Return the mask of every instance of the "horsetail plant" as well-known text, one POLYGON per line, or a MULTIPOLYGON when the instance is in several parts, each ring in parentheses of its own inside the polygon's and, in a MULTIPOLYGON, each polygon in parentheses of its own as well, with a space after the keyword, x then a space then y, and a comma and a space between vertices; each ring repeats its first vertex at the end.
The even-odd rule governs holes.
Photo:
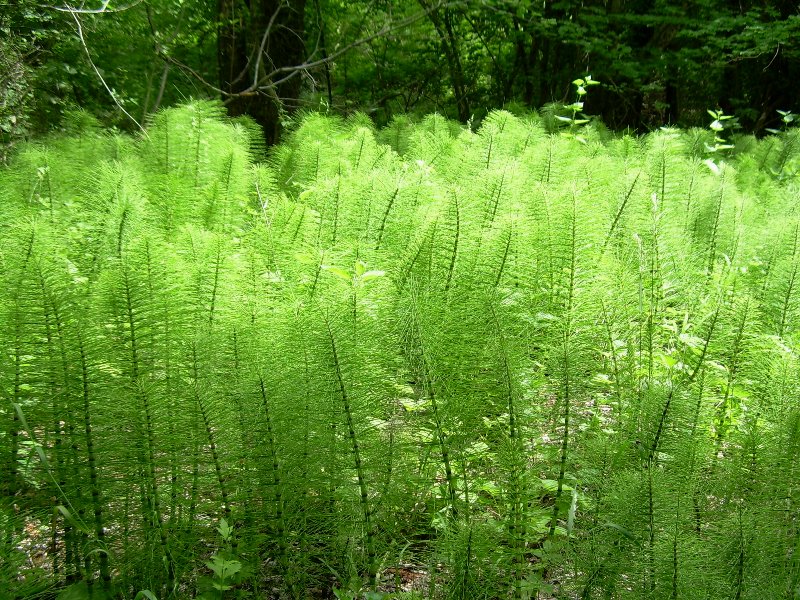
POLYGON ((798 587, 797 474, 800 422, 796 405, 798 228, 794 203, 795 131, 790 128, 771 141, 737 137, 736 148, 725 148, 728 119, 714 112, 722 131, 658 130, 641 137, 615 137, 580 114, 592 80, 585 76, 564 124, 570 136, 548 131, 548 117, 495 111, 469 130, 435 114, 419 121, 400 117, 380 132, 361 114, 346 120, 314 114, 299 115, 263 163, 252 125, 226 119, 219 103, 197 102, 157 114, 141 138, 80 130, 21 145, 0 176, 0 468, 0 587, 12 597, 319 597, 532 598, 706 598, 793 597, 798 587))

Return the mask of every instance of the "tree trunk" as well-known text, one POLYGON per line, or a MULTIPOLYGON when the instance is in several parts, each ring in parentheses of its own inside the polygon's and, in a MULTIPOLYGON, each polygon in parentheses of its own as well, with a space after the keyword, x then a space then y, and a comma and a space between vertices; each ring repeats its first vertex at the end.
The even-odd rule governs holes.
POLYGON ((449 8, 444 8, 440 15, 437 8, 435 11, 427 0, 418 0, 423 9, 429 11, 428 16, 438 35, 447 63, 456 103, 459 121, 466 122, 470 119, 471 113, 467 91, 466 79, 461 61, 458 44, 458 40, 452 23, 453 15, 449 8))
MULTIPOLYGON (((218 61, 220 89, 230 94, 242 93, 252 87, 254 82, 274 71, 300 65, 305 61, 304 26, 305 0, 218 0, 218 61), (270 28, 259 61, 258 53, 268 27, 270 28)), ((224 97, 230 116, 249 115, 263 128, 266 144, 271 145, 279 142, 282 117, 296 110, 302 83, 300 71, 281 71, 267 81, 262 81, 260 86, 272 86, 265 89, 253 90, 241 96, 224 97)))

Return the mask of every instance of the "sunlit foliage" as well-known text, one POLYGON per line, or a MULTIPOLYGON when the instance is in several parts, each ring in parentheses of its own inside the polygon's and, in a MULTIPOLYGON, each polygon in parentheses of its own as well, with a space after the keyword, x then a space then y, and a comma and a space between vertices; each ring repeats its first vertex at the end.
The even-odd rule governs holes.
POLYGON ((643 138, 615 137, 589 124, 579 135, 549 134, 535 115, 524 118, 494 111, 475 132, 433 115, 416 123, 404 118, 377 132, 363 116, 344 121, 311 113, 297 120, 285 142, 263 160, 252 125, 224 119, 219 105, 198 103, 160 113, 137 139, 105 133, 77 116, 68 134, 20 147, 0 176, 0 534, 0 585, 11 597, 130 598, 143 590, 156 597, 255 598, 391 597, 400 598, 796 598, 800 591, 800 403, 797 392, 800 246, 796 147, 792 131, 763 140, 744 139, 723 159, 696 145, 703 132, 657 131, 643 138))

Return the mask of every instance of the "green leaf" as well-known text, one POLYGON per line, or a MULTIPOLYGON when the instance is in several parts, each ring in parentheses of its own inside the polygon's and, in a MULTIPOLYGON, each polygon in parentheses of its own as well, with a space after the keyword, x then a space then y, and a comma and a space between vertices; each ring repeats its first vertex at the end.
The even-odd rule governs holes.
POLYGON ((206 561, 206 566, 213 571, 218 579, 224 581, 240 571, 242 567, 242 563, 235 560, 228 560, 223 558, 217 554, 213 554, 210 560, 206 561))
POLYGON ((231 536, 233 532, 233 527, 229 526, 225 518, 221 518, 219 526, 216 528, 222 538, 226 541, 230 540, 231 536))
POLYGON ((382 277, 385 275, 385 271, 379 270, 370 270, 365 272, 361 276, 361 281, 365 282, 374 279, 382 277))
POLYGON ((87 526, 79 522, 71 513, 66 507, 62 505, 58 505, 56 508, 69 523, 84 534, 88 536, 91 535, 91 532, 87 526))
POLYGON ((212 582, 212 586, 216 589, 222 591, 228 590, 232 589, 233 586, 217 582, 212 582))
POLYGON ((315 264, 318 262, 318 258, 313 255, 309 253, 295 253, 294 256, 295 260, 302 264, 315 264))
POLYGON ((664 366, 668 369, 672 368, 676 365, 678 361, 672 356, 667 354, 661 353, 659 356, 660 360, 664 366))
POLYGON ((491 496, 495 497, 499 497, 501 493, 499 486, 495 482, 488 481, 484 482, 478 486, 478 489, 487 493, 491 496))
POLYGON ((322 265, 322 269, 329 272, 335 276, 343 280, 348 282, 352 281, 352 275, 346 270, 340 267, 329 265, 322 265))
POLYGON ((705 345, 705 341, 702 338, 685 333, 681 333, 678 338, 681 342, 690 348, 694 350, 699 352, 701 348, 705 345))
POLYGON ((567 527, 567 532, 568 536, 571 536, 574 526, 575 517, 577 509, 578 503, 578 493, 577 489, 572 489, 571 501, 570 506, 568 514, 567 527))
POLYGON ((356 260, 354 268, 354 271, 357 277, 358 277, 362 276, 365 272, 366 270, 366 266, 364 262, 360 260, 356 260))

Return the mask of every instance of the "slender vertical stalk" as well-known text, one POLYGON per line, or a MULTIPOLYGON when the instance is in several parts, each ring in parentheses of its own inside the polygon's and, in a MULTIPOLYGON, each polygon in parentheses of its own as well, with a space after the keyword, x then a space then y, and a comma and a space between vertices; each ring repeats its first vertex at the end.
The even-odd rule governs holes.
POLYGON ((459 247, 460 233, 461 224, 459 204, 457 196, 454 191, 452 205, 455 217, 455 229, 452 246, 450 263, 448 269, 446 281, 444 289, 446 293, 451 285, 459 247))
POLYGON ((742 520, 742 507, 740 503, 738 507, 738 534, 739 550, 736 563, 734 590, 734 600, 741 600, 744 588, 744 573, 746 554, 746 546, 744 534, 744 530, 742 520))
POLYGON ((612 317, 602 297, 600 301, 603 318, 606 330, 609 353, 611 361, 613 380, 613 387, 617 405, 615 410, 618 430, 623 431, 625 426, 624 417, 625 412, 624 391, 624 387, 621 380, 621 372, 619 364, 619 359, 613 331, 612 330, 612 317))
POLYGON ((794 293, 800 265, 798 262, 798 252, 800 249, 800 223, 797 223, 794 228, 793 237, 791 263, 791 269, 787 280, 785 284, 785 288, 781 304, 780 315, 777 330, 778 335, 783 337, 791 309, 792 297, 794 293))
POLYGON ((653 468, 647 468, 647 492, 648 504, 647 508, 648 526, 648 541, 647 554, 648 566, 647 579, 648 597, 652 597, 656 589, 656 571, 655 548, 656 535, 655 518, 655 504, 653 484, 653 468))
POLYGON ((130 266, 124 262, 121 266, 122 272, 122 289, 125 305, 125 316, 130 356, 130 383, 136 398, 141 404, 144 429, 143 437, 144 449, 139 446, 144 455, 144 476, 146 477, 145 508, 150 524, 158 534, 167 573, 167 589, 172 589, 175 575, 174 566, 168 540, 162 519, 156 463, 156 450, 153 408, 147 391, 141 384, 141 361, 138 334, 139 327, 137 313, 134 309, 134 300, 133 283, 130 278, 130 266))
POLYGON ((485 226, 489 227, 494 223, 497 213, 504 186, 506 175, 506 169, 504 169, 501 175, 500 182, 493 189, 490 197, 491 209, 489 217, 485 226))
POLYGON ((276 440, 274 435, 269 401, 263 377, 259 377, 259 385, 267 430, 267 441, 271 463, 272 482, 275 508, 275 516, 278 544, 279 559, 284 569, 286 566, 288 545, 286 535, 286 527, 284 515, 283 486, 280 464, 278 458, 276 440))
POLYGON ((356 428, 351 400, 343 379, 342 366, 340 362, 334 335, 326 318, 326 326, 331 347, 333 367, 340 397, 347 424, 347 433, 350 441, 359 489, 361 506, 364 520, 366 549, 367 553, 367 575, 370 587, 374 587, 376 583, 378 565, 375 544, 375 537, 372 524, 372 517, 365 471, 363 466, 360 445, 356 433, 356 428))
POLYGON ((379 228, 378 237, 375 248, 376 251, 379 250, 388 218, 389 214, 394 203, 399 193, 400 188, 398 184, 387 203, 386 208, 383 214, 379 228))
MULTIPOLYGON (((12 299, 12 313, 14 322, 12 354, 13 358, 13 381, 12 404, 22 405, 22 365, 25 352, 23 345, 23 328, 26 323, 26 318, 22 304, 21 294, 34 248, 36 237, 35 229, 31 228, 31 232, 26 241, 24 255, 17 282, 16 290, 12 299)), ((9 434, 11 439, 8 466, 8 477, 6 485, 8 497, 14 497, 18 491, 19 481, 18 469, 19 439, 21 431, 21 424, 16 411, 12 411, 13 415, 9 434)))
POLYGON ((548 533, 548 538, 553 540, 560 512, 560 502, 563 490, 569 451, 572 390, 571 370, 572 346, 573 310, 576 280, 577 258, 577 226, 576 199, 573 195, 572 210, 570 224, 569 255, 567 293, 564 310, 564 322, 561 343, 561 366, 562 374, 561 399, 563 406, 563 433, 560 451, 559 472, 552 516, 548 533))
POLYGON ((212 424, 208 406, 200 390, 198 362, 196 347, 192 347, 192 368, 194 383, 194 399, 202 421, 211 454, 213 464, 220 492, 224 517, 230 521, 231 509, 227 487, 222 470, 222 466, 217 447, 216 438, 212 424))
POLYGON ((498 268, 494 283, 494 287, 496 288, 500 285, 505 269, 510 252, 511 245, 514 235, 514 227, 512 222, 505 230, 503 234, 505 238, 505 243, 503 249, 503 253, 500 264, 498 268))
POLYGON ((727 365, 727 376, 723 396, 717 406, 714 433, 717 455, 719 455, 728 432, 729 425, 728 416, 734 402, 732 394, 734 386, 737 380, 741 366, 742 354, 744 350, 745 335, 750 309, 750 298, 748 297, 745 302, 730 347, 730 357, 727 365))
POLYGON ((678 550, 679 520, 679 511, 676 511, 675 529, 674 530, 672 548, 672 570, 671 589, 670 600, 678 600, 679 596, 679 555, 678 550))
POLYGON ((108 556, 106 549, 102 499, 100 489, 97 464, 97 456, 95 450, 91 416, 91 402, 89 369, 87 356, 83 337, 79 333, 78 338, 78 346, 80 358, 81 376, 81 385, 84 419, 84 431, 89 470, 90 488, 94 519, 96 540, 99 551, 99 566, 102 589, 107 591, 110 587, 111 579, 108 556))
POLYGON ((624 211, 630 199, 641 174, 641 171, 638 171, 630 187, 624 197, 616 213, 608 232, 607 233, 601 249, 601 257, 605 252, 608 245, 611 240, 614 233, 624 211))
POLYGON ((716 253, 718 241, 719 229, 725 189, 725 171, 723 170, 720 183, 720 187, 718 195, 712 224, 711 235, 709 244, 706 273, 709 280, 713 274, 716 260, 716 253))
POLYGON ((511 448, 512 458, 509 481, 510 517, 507 524, 509 539, 513 549, 514 575, 517 596, 521 597, 521 585, 524 577, 525 559, 525 533, 524 529, 525 517, 525 509, 522 497, 523 493, 521 482, 526 464, 519 458, 525 454, 521 443, 517 421, 512 375, 507 346, 506 338, 501 326, 493 303, 490 303, 490 311, 500 348, 501 374, 503 381, 508 413, 508 436, 511 448))
POLYGON ((457 515, 456 492, 457 488, 455 475, 452 468, 451 461, 449 440, 444 425, 435 386, 434 376, 431 369, 425 343, 422 338, 422 332, 416 307, 414 305, 410 330, 412 347, 417 359, 414 366, 417 373, 418 380, 422 382, 422 392, 430 405, 432 419, 436 438, 438 443, 444 469, 451 515, 455 517, 457 515))
POLYGON ((221 242, 217 241, 217 246, 214 261, 214 267, 213 282, 210 301, 210 305, 208 315, 208 322, 209 326, 213 325, 215 316, 215 312, 217 297, 219 290, 219 286, 223 259, 222 258, 222 250, 219 244, 221 242))

